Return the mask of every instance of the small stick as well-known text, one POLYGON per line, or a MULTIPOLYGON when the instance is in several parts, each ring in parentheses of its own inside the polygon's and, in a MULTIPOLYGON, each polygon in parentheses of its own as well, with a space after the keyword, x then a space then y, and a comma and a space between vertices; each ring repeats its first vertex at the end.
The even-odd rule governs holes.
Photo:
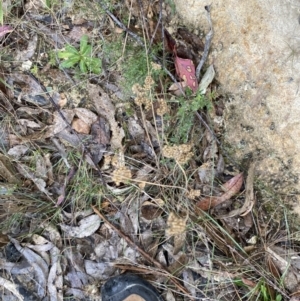
POLYGON ((198 112, 195 113, 195 114, 200 121, 210 133, 217 143, 218 145, 222 144, 220 142, 213 131, 209 126, 198 112))
POLYGON ((166 276, 166 273, 163 271, 158 270, 160 269, 156 269, 152 267, 151 269, 143 266, 136 266, 128 264, 120 264, 116 263, 115 265, 114 263, 114 267, 121 269, 126 271, 127 270, 139 272, 145 274, 145 273, 150 274, 164 276, 166 276))
POLYGON ((207 5, 209 6, 205 6, 206 14, 210 28, 210 30, 208 34, 206 35, 205 40, 205 44, 203 54, 201 59, 196 69, 196 77, 198 80, 199 82, 200 78, 200 73, 203 66, 208 56, 209 51, 211 44, 212 39, 214 34, 213 29, 211 17, 210 15, 211 5, 207 5))
POLYGON ((141 248, 134 243, 131 239, 115 226, 106 219, 106 217, 99 212, 95 207, 96 206, 92 206, 92 208, 97 215, 108 225, 114 230, 123 238, 124 238, 127 243, 133 248, 137 250, 146 260, 150 262, 158 268, 162 270, 164 273, 176 286, 179 289, 185 294, 187 294, 190 299, 195 300, 193 298, 186 289, 186 288, 182 286, 178 280, 168 271, 166 267, 165 267, 159 262, 153 258, 141 248))

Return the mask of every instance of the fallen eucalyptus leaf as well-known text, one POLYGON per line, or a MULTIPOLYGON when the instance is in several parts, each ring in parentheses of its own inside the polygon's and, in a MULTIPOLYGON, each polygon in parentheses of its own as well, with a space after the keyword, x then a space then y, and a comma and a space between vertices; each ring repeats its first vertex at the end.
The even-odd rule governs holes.
POLYGON ((123 148, 122 143, 123 138, 125 137, 125 133, 122 127, 121 128, 115 118, 115 107, 110 98, 108 94, 102 89, 98 86, 90 84, 88 87, 89 91, 89 95, 92 102, 94 103, 97 113, 108 121, 110 128, 112 134, 110 143, 113 150, 119 149, 121 150, 123 148))
POLYGON ((70 226, 62 224, 60 224, 61 229, 69 236, 72 237, 81 238, 89 236, 96 232, 100 226, 101 219, 96 215, 94 214, 83 219, 79 221, 79 226, 70 226))
MULTIPOLYGON (((252 209, 255 203, 254 190, 253 192, 254 172, 254 164, 252 163, 249 168, 246 183, 246 190, 245 201, 242 207, 237 209, 232 210, 232 211, 225 215, 220 216, 217 218, 224 218, 233 217, 238 215, 242 216, 246 216, 252 209)), ((242 184, 237 182, 237 183, 234 183, 239 185, 242 184)))
POLYGON ((183 92, 187 86, 186 82, 184 81, 180 82, 178 82, 171 84, 171 85, 168 90, 170 92, 176 96, 181 96, 185 94, 183 92))
POLYGON ((116 269, 113 263, 101 262, 98 263, 94 261, 89 260, 85 260, 84 262, 86 273, 96 279, 102 280, 106 280, 107 279, 113 274, 116 269))
POLYGON ((9 158, 1 154, 0 155, 0 176, 9 183, 12 184, 18 184, 21 182, 15 175, 17 174, 12 164, 11 163, 9 158))
POLYGON ((213 65, 210 65, 203 76, 199 85, 199 89, 201 93, 201 94, 205 94, 206 92, 207 87, 210 85, 213 80, 215 76, 215 71, 213 65))
POLYGON ((46 182, 42 179, 38 177, 30 170, 28 166, 25 165, 18 162, 17 167, 20 174, 34 182, 34 183, 39 190, 44 193, 48 195, 50 195, 50 194, 46 188, 46 182))
POLYGON ((75 108, 74 111, 78 118, 90 126, 95 122, 96 122, 97 118, 98 118, 96 114, 89 110, 84 108, 75 108))
POLYGON ((29 149, 29 147, 25 145, 19 145, 15 146, 10 149, 9 150, 7 154, 12 157, 12 158, 17 159, 21 158, 29 149))
POLYGON ((223 189, 225 192, 221 196, 213 197, 215 196, 208 197, 196 203, 196 210, 199 208, 204 211, 206 211, 228 200, 233 196, 239 192, 242 186, 243 182, 243 173, 240 173, 232 178, 223 185, 223 189))
POLYGON ((24 299, 24 298, 18 291, 17 285, 1 277, 0 278, 0 286, 1 286, 8 290, 15 295, 15 298, 16 296, 18 300, 23 301, 24 299))
POLYGON ((10 237, 11 242, 13 243, 17 250, 21 253, 34 269, 35 278, 37 282, 37 288, 38 286, 37 292, 39 297, 41 298, 45 296, 46 292, 46 280, 48 277, 48 266, 46 262, 37 254, 28 248, 26 247, 22 247, 18 241, 17 240, 10 237))
POLYGON ((16 51, 15 60, 24 62, 30 59, 31 59, 35 52, 37 46, 38 40, 38 36, 36 33, 32 38, 28 40, 27 44, 27 48, 24 50, 18 50, 16 51))

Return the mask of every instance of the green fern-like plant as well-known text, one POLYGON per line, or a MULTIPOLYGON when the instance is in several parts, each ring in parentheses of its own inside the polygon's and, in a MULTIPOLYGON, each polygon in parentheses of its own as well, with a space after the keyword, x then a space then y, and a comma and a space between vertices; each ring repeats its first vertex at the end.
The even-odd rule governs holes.
POLYGON ((175 130, 172 133, 170 140, 173 143, 178 144, 183 143, 187 143, 189 139, 189 133, 191 129, 194 124, 194 113, 205 108, 209 111, 212 107, 212 103, 210 99, 204 95, 199 92, 194 96, 188 99, 181 97, 177 99, 178 105, 177 111, 175 117, 175 118, 171 116, 172 120, 176 120, 176 124, 175 128, 173 123, 172 126, 175 130))

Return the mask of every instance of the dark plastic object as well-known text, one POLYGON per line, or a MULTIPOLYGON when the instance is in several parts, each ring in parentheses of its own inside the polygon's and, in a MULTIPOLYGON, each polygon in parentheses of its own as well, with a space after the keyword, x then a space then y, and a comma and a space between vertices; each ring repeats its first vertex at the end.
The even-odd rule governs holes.
POLYGON ((114 277, 110 278, 102 287, 101 292, 102 301, 123 301, 129 296, 133 294, 139 295, 141 297, 146 301, 164 301, 160 295, 152 285, 148 282, 140 277, 136 275, 130 274, 124 274, 114 277))

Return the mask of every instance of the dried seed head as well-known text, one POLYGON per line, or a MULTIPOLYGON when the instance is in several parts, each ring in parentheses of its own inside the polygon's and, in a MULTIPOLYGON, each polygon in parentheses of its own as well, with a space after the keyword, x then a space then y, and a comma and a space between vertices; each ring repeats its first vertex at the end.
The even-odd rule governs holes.
POLYGON ((158 100, 159 106, 159 108, 157 110, 157 114, 158 116, 162 116, 168 112, 168 108, 167 104, 165 100, 161 98, 161 99, 158 100))
POLYGON ((159 70, 161 70, 161 65, 157 64, 158 63, 151 62, 152 69, 156 71, 159 70))
POLYGON ((167 224, 168 228, 166 230, 166 236, 169 237, 174 235, 178 235, 184 233, 186 229, 186 226, 187 218, 184 218, 178 217, 172 212, 171 211, 167 220, 167 224))
POLYGON ((193 189, 189 190, 186 194, 186 196, 190 199, 195 199, 195 198, 200 196, 201 195, 201 191, 200 190, 196 190, 193 189))
POLYGON ((119 186, 121 182, 125 182, 131 179, 131 171, 125 166, 121 166, 117 168, 113 171, 112 178, 112 180, 117 184, 115 185, 119 186))
POLYGON ((193 156, 193 152, 191 151, 192 147, 192 144, 181 144, 183 145, 165 146, 163 148, 163 156, 167 157, 168 158, 172 158, 176 160, 179 164, 184 164, 188 162, 191 158, 193 156))
POLYGON ((147 76, 145 80, 144 87, 144 88, 146 91, 150 91, 154 83, 154 81, 151 76, 147 76))
POLYGON ((134 101, 136 105, 140 106, 143 105, 144 105, 146 110, 150 109, 152 105, 151 100, 148 98, 144 96, 139 96, 137 97, 136 97, 134 101))
POLYGON ((132 86, 132 91, 134 94, 139 95, 143 93, 144 93, 144 91, 143 87, 140 86, 140 84, 136 83, 132 86))

